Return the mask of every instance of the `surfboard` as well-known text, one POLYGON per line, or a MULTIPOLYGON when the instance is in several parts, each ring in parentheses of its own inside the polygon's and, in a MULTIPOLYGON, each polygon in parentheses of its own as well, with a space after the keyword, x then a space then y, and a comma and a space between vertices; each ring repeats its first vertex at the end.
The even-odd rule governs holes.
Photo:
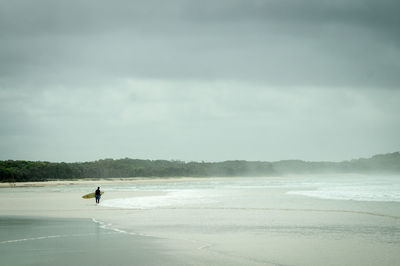
MULTIPOLYGON (((83 196, 82 197, 82 198, 87 199, 96 197, 95 196, 95 192, 93 192, 88 194, 87 194, 83 196)), ((101 195, 105 194, 103 193, 105 192, 101 192, 101 195)))

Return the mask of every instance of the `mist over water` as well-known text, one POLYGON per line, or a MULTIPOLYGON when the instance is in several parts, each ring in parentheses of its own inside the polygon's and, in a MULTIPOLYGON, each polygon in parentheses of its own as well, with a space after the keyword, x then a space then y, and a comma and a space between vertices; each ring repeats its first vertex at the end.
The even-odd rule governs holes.
POLYGON ((333 175, 335 176, 304 176, 282 177, 277 178, 267 177, 218 178, 218 179, 209 178, 199 181, 171 182, 160 183, 155 185, 114 186, 105 186, 103 190, 122 191, 137 190, 165 192, 165 195, 150 196, 130 198, 106 199, 102 202, 101 206, 122 208, 141 209, 180 207, 200 207, 220 206, 253 207, 261 206, 263 201, 266 201, 275 196, 268 193, 268 189, 279 189, 283 191, 281 196, 294 195, 324 199, 341 200, 387 202, 400 202, 400 176, 395 176, 333 175))
POLYGON ((170 207, 177 207, 209 205, 234 203, 240 205, 251 202, 251 197, 255 201, 263 199, 267 200, 272 196, 265 192, 271 189, 279 189, 283 191, 281 195, 294 195, 304 197, 310 197, 323 199, 382 202, 400 202, 400 176, 396 175, 303 175, 301 176, 271 177, 248 177, 185 179, 174 181, 165 181, 161 182, 113 184, 109 183, 102 185, 100 180, 96 185, 90 184, 45 186, 29 187, 2 188, 3 192, 17 193, 34 192, 79 192, 83 194, 88 193, 99 185, 104 192, 131 192, 138 191, 161 192, 161 195, 149 196, 139 196, 132 198, 121 198, 107 199, 106 193, 100 206, 124 208, 142 209, 170 207))
POLYGON ((379 176, 377 177, 365 176, 363 177, 349 177, 335 178, 325 181, 316 181, 313 185, 313 189, 297 190, 292 190, 287 193, 289 194, 300 195, 324 199, 343 200, 368 201, 385 202, 400 202, 400 180, 399 176, 379 176))

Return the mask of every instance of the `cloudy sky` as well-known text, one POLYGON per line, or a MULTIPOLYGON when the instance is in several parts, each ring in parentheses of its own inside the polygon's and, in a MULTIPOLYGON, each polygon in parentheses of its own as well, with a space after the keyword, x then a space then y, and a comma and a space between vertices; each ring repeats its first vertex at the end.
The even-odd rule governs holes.
POLYGON ((400 150, 400 1, 352 0, 325 1, 321 0, 274 0, 130 1, 118 0, 108 1, 0 0, 0 159, 14 159, 60 161, 81 161, 109 158, 177 159, 187 161, 218 161, 236 159, 273 161, 283 159, 324 160, 343 160, 400 150))

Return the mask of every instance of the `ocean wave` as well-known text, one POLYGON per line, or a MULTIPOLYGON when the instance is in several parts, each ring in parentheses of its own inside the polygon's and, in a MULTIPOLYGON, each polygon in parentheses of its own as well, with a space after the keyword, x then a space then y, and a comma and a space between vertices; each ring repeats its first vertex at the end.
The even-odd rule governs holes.
POLYGON ((216 202, 205 195, 204 192, 196 190, 178 190, 176 191, 170 191, 165 195, 147 196, 124 198, 119 198, 107 200, 103 200, 100 206, 107 207, 119 208, 134 209, 149 209, 167 207, 177 207, 181 206, 202 204, 216 202))
POLYGON ((367 201, 386 202, 400 202, 400 190, 395 187, 363 187, 359 188, 339 187, 332 188, 320 188, 313 190, 302 190, 288 191, 287 194, 306 196, 311 197, 324 199, 341 200, 367 201))

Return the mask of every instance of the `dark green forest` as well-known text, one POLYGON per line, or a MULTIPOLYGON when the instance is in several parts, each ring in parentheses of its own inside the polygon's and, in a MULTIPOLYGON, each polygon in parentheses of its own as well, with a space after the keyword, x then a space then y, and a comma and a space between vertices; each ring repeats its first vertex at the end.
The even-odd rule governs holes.
POLYGON ((213 162, 191 162, 160 160, 145 160, 125 158, 126 159, 106 159, 90 162, 65 163, 38 161, 33 161, 11 160, 0 161, 0 182, 46 181, 51 180, 92 178, 143 177, 206 177, 212 176, 219 177, 250 176, 278 176, 296 174, 346 173, 375 174, 373 173, 400 174, 400 152, 394 153, 376 155, 370 158, 338 162, 310 162, 298 160, 286 160, 274 162, 248 161, 239 160, 235 161, 213 162))

